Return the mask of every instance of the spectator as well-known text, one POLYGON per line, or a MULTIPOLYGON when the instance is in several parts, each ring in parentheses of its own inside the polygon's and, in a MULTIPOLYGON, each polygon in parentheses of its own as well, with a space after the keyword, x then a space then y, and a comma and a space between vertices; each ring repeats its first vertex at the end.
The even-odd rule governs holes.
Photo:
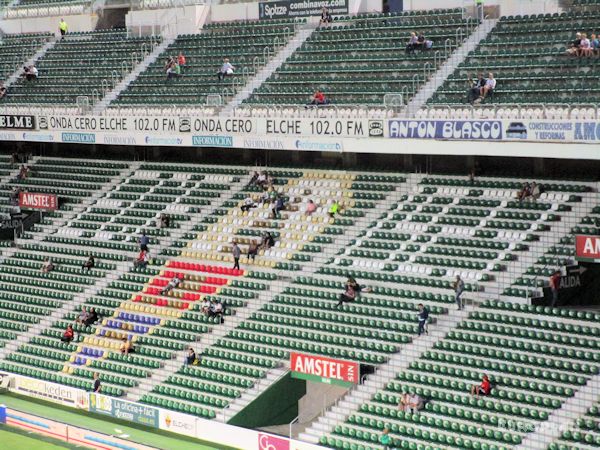
POLYGON ((417 36, 415 32, 411 32, 411 33, 408 44, 406 45, 405 52, 407 54, 414 54, 418 40, 417 36))
POLYGON ((70 343, 74 338, 74 332, 73 327, 70 323, 66 329, 61 338, 61 341, 66 343, 70 343))
POLYGON ((492 93, 495 89, 496 85, 496 81, 492 72, 488 72, 488 77, 485 81, 485 82, 484 86, 480 88, 480 95, 479 99, 475 100, 475 103, 480 103, 484 101, 486 97, 492 93))
POLYGON ((134 352, 134 348, 132 343, 131 340, 130 340, 125 337, 123 337, 121 346, 120 347, 120 351, 121 353, 126 355, 134 352))
POLYGON ((251 196, 248 196, 244 201, 241 207, 240 208, 242 212, 248 211, 251 209, 256 207, 257 206, 255 202, 253 200, 251 196))
POLYGON ((258 252, 258 246, 256 242, 252 241, 251 242, 250 244, 249 244, 247 253, 248 263, 251 259, 253 263, 258 252))
POLYGON ((365 286, 358 284, 356 280, 351 276, 347 278, 346 284, 347 286, 351 286, 356 292, 358 296, 359 295, 363 292, 369 292, 372 290, 371 289, 365 286))
POLYGON ((207 299, 209 298, 205 298, 202 303, 201 306, 201 311, 204 315, 208 316, 210 312, 211 302, 207 299))
POLYGON ((210 316, 213 317, 218 317, 222 318, 224 311, 224 307, 222 303, 216 299, 213 299, 210 309, 210 316))
POLYGON ((389 434, 389 430, 386 426, 383 430, 382 434, 379 439, 379 443, 382 445, 384 450, 388 450, 392 448, 393 442, 392 443, 392 438, 389 434))
POLYGON ((336 309, 344 303, 353 302, 357 296, 357 291, 355 287, 359 285, 355 282, 347 282, 346 284, 344 293, 340 294, 338 303, 336 305, 336 309))
POLYGON ((460 276, 461 275, 456 275, 456 279, 454 283, 453 284, 453 288, 455 292, 455 300, 459 310, 463 309, 464 307, 461 297, 465 287, 464 283, 460 276))
POLYGON ((480 385, 472 385, 471 388, 471 395, 479 396, 481 395, 485 396, 490 395, 492 387, 490 382, 488 376, 484 374, 482 378, 482 381, 480 385))
POLYGON ((23 67, 23 74, 22 76, 28 81, 32 81, 36 79, 37 78, 39 74, 38 69, 33 65, 29 65, 31 66, 27 66, 23 67))
POLYGON ((407 412, 409 412, 410 408, 409 403, 410 405, 409 395, 407 392, 403 392, 400 397, 399 400, 398 406, 400 411, 407 412))
POLYGON ((96 371, 93 375, 93 381, 94 379, 93 388, 93 392, 96 393, 100 393, 101 391, 101 383, 99 377, 99 375, 96 371))
POLYGON ((580 44, 580 51, 579 56, 584 57, 588 57, 593 55, 593 49, 592 49, 590 40, 587 38, 587 34, 586 33, 582 33, 580 44))
POLYGON ((249 182, 249 186, 251 186, 257 183, 258 177, 259 177, 259 173, 256 171, 254 171, 253 175, 249 182))
POLYGON ((317 210, 317 206, 316 205, 311 198, 308 201, 307 207, 306 205, 305 215, 310 216, 317 210))
POLYGON ((17 174, 17 179, 20 180, 24 180, 28 177, 29 173, 29 169, 27 166, 23 165, 22 165, 20 169, 18 176, 17 174))
POLYGON ((170 218, 167 214, 163 213, 160 215, 159 222, 159 228, 169 228, 170 224, 170 218))
POLYGON ((580 52, 580 47, 582 38, 582 34, 578 32, 577 31, 575 39, 571 42, 571 43, 568 49, 567 48, 567 53, 568 55, 572 55, 579 56, 580 52))
POLYGON ((475 167, 472 167, 470 171, 468 176, 469 178, 469 183, 472 185, 476 184, 475 183, 475 167))
POLYGON ((183 275, 180 274, 176 274, 163 288, 161 291, 161 295, 165 295, 171 291, 179 286, 183 280, 183 275))
POLYGON ((4 82, 0 82, 0 99, 5 98, 7 93, 7 89, 4 84, 4 82))
POLYGON ((87 320, 89 316, 89 314, 87 311, 85 306, 83 306, 81 311, 79 315, 76 320, 76 323, 84 325, 87 320))
POLYGON ((263 171, 258 175, 256 180, 256 184, 264 189, 267 184, 267 172, 263 171))
POLYGON ((62 38, 64 36, 68 33, 68 26, 63 17, 60 21, 59 24, 59 30, 62 38))
POLYGON ((54 265, 49 257, 46 257, 44 262, 41 268, 41 272, 44 273, 48 273, 54 270, 55 266, 54 265))
POLYGON ((340 208, 340 204, 339 204, 338 200, 334 200, 328 211, 330 218, 334 218, 339 212, 340 208))
POLYGON ((280 217, 280 212, 285 209, 285 203, 284 199, 281 195, 277 195, 274 205, 272 209, 273 219, 279 219, 280 217))
POLYGON ((145 269, 147 266, 149 262, 149 255, 147 251, 141 250, 138 256, 134 262, 134 268, 138 268, 145 269))
POLYGON ((540 197, 541 193, 541 189, 539 185, 534 182, 533 182, 531 186, 531 190, 530 195, 531 199, 535 202, 540 197))
POLYGON ((223 63, 221 67, 218 72, 218 76, 219 82, 222 82, 226 76, 230 76, 234 74, 235 67, 230 63, 228 58, 224 58, 223 63))
POLYGON ((417 37, 417 41, 415 45, 415 50, 423 51, 425 48, 425 42, 426 40, 424 35, 422 31, 420 32, 419 32, 417 37))
POLYGON ((93 255, 90 255, 87 260, 82 266, 82 272, 85 268, 89 273, 90 269, 94 268, 95 264, 95 260, 93 255))
POLYGON ((518 199, 520 203, 531 195, 531 187, 527 181, 526 183, 524 183, 522 188, 517 194, 517 199, 518 199))
POLYGON ((142 232, 142 234, 140 238, 139 237, 138 242, 140 246, 140 250, 146 251, 147 252, 149 251, 148 246, 148 245, 150 241, 149 237, 144 233, 146 232, 142 232))
POLYGON ((167 79, 168 80, 181 75, 181 69, 179 65, 176 61, 173 61, 169 66, 166 71, 167 79))
POLYGON ((592 52, 592 54, 600 55, 600 40, 597 36, 596 34, 592 34, 591 37, 590 41, 592 52))
POLYGON ((197 365, 198 363, 197 357, 195 352, 192 347, 190 347, 186 356, 185 360, 185 364, 190 365, 197 365))
POLYGON ((418 304, 418 334, 419 336, 424 333, 428 333, 427 328, 428 319, 429 315, 429 311, 428 308, 424 307, 422 303, 418 304))
POLYGON ((181 51, 177 59, 177 62, 182 72, 185 67, 187 61, 186 58, 181 51))
POLYGON ((241 254, 241 250, 236 241, 233 242, 232 250, 232 254, 234 261, 233 269, 240 269, 239 262, 239 261, 241 254))
POLYGON ((264 249, 268 249, 274 246, 275 242, 275 241, 273 237, 270 232, 266 231, 263 235, 262 239, 261 246, 264 249))
POLYGON ((423 400, 419 395, 414 392, 411 392, 408 398, 408 410, 413 412, 411 413, 416 414, 417 414, 419 410, 423 408, 424 404, 423 400))
POLYGON ((331 15, 329 11, 326 7, 323 7, 319 24, 319 28, 322 25, 326 25, 331 24, 333 20, 331 15))
POLYGON ((99 318, 97 313, 95 310, 95 308, 91 308, 88 315, 87 319, 84 322, 84 326, 88 327, 95 323, 99 318))
POLYGON ((469 86, 467 98, 468 101, 472 106, 475 100, 479 98, 481 90, 485 84, 486 81, 484 77, 482 72, 479 72, 476 80, 473 80, 470 76, 468 79, 469 86))
POLYGON ((561 272, 560 270, 556 270, 549 278, 549 286, 551 290, 552 298, 551 303, 551 307, 554 307, 558 301, 559 289, 560 288, 561 272))
POLYGON ((312 97, 311 102, 306 106, 310 106, 312 105, 316 106, 329 104, 329 100, 326 98, 323 92, 317 89, 312 97))

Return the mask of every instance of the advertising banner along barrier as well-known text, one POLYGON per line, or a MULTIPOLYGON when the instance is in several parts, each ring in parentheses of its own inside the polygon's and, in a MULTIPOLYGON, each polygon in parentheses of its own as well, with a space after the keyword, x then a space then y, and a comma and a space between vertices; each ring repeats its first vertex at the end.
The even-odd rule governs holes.
POLYGON ((594 235, 576 235, 576 260, 581 261, 589 262, 600 263, 600 236, 594 235))
POLYGON ((351 362, 324 357, 304 354, 292 352, 290 356, 291 370, 291 376, 295 378, 332 384, 343 386, 350 386, 358 383, 360 374, 359 364, 355 362, 351 362))
POLYGON ((54 194, 37 193, 25 192, 20 192, 19 197, 19 205, 21 209, 35 209, 49 211, 55 211, 58 207, 58 203, 57 196, 54 194))
POLYGON ((101 394, 90 393, 89 404, 89 408, 90 412, 94 412, 111 416, 115 418, 129 421, 159 429, 159 409, 154 407, 118 399, 101 394))
POLYGON ((259 2, 259 19, 272 19, 294 17, 317 16, 321 15, 323 6, 327 8, 331 15, 344 14, 348 13, 348 0, 279 0, 281 1, 263 2, 259 2))
POLYGON ((88 402, 88 392, 82 390, 59 384, 21 376, 15 376, 12 389, 17 393, 63 405, 87 410, 89 405, 88 402))

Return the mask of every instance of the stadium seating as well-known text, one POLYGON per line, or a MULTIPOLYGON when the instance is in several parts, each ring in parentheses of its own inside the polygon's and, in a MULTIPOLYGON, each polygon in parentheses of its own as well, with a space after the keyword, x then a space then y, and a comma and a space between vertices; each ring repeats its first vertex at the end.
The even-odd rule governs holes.
POLYGON ((44 43, 50 39, 51 34, 23 34, 21 35, 5 35, 0 42, 0 78, 5 79, 11 75, 17 70, 21 69, 24 63, 35 54, 38 49, 42 47, 44 43))
POLYGON ((596 404, 588 410, 586 415, 577 419, 573 430, 566 430, 561 433, 561 437, 551 444, 547 450, 569 450, 597 448, 600 444, 600 425, 599 421, 600 415, 599 406, 596 401, 596 404))
POLYGON ((38 79, 31 81, 22 79, 11 87, 9 94, 2 102, 6 104, 27 103, 54 105, 74 105, 78 96, 88 96, 90 100, 102 98, 106 89, 112 89, 132 67, 132 60, 136 65, 144 51, 151 51, 152 47, 161 38, 149 37, 128 37, 125 30, 104 30, 87 33, 70 33, 54 45, 36 64, 39 71, 38 79))
POLYGON ((597 104, 600 99, 598 92, 589 86, 590 77, 597 73, 600 66, 600 59, 596 57, 578 57, 565 55, 568 43, 574 40, 576 32, 585 32, 590 36, 594 31, 600 14, 596 8, 581 12, 570 12, 524 16, 504 16, 490 33, 436 92, 428 103, 433 104, 455 104, 466 103, 467 77, 476 77, 477 72, 493 72, 497 82, 496 93, 485 103, 514 104, 597 104))
POLYGON ((139 104, 146 105, 174 105, 205 104, 207 95, 221 96, 225 101, 247 82, 247 77, 253 75, 267 62, 265 58, 273 55, 293 36, 300 21, 299 20, 253 21, 209 24, 200 34, 181 35, 125 90, 113 104, 123 106, 139 104), (168 57, 176 57, 182 52, 186 58, 186 64, 182 76, 167 80, 164 65, 168 57), (221 66, 224 57, 228 57, 235 68, 235 74, 221 82, 217 78, 217 73, 221 66))
POLYGON ((453 47, 468 34, 469 19, 464 19, 462 9, 449 10, 417 11, 400 14, 373 14, 354 16, 338 17, 332 27, 320 28, 264 83, 259 87, 245 103, 256 104, 305 104, 316 89, 322 90, 332 103, 338 106, 353 104, 383 104, 385 94, 402 94, 406 97, 411 96, 428 77, 425 73, 438 67, 448 55, 443 56, 446 40, 451 40, 453 47), (410 55, 405 55, 405 47, 412 31, 421 31, 435 43, 431 50, 410 55))

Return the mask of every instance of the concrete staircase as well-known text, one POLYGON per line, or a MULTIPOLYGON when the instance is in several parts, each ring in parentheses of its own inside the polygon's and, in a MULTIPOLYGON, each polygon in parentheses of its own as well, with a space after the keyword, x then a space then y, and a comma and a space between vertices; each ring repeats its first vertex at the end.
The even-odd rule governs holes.
POLYGON ((248 82, 221 111, 221 115, 226 116, 231 116, 234 110, 245 100, 251 96, 252 92, 262 84, 288 58, 301 46, 317 27, 317 23, 307 23, 298 29, 296 33, 288 42, 263 68, 256 73, 254 77, 250 78, 248 82))
POLYGON ((474 50, 478 46, 479 42, 486 38, 497 22, 497 19, 487 19, 482 22, 459 48, 458 47, 444 63, 419 90, 411 99, 407 105, 407 112, 409 116, 414 116, 426 103, 431 98, 435 92, 466 58, 470 52, 474 50))
POLYGON ((331 433, 336 425, 343 422, 364 403, 372 398, 377 391, 384 388, 386 384, 393 380, 398 373, 408 368, 410 364, 418 359, 427 351, 433 348, 434 344, 446 336, 451 331, 475 309, 475 305, 466 305, 463 310, 450 309, 449 314, 437 318, 437 322, 429 326, 429 334, 417 337, 410 343, 401 345, 400 351, 392 356, 386 364, 380 367, 362 383, 353 388, 324 414, 319 417, 313 424, 298 436, 300 440, 317 444, 321 437, 331 433))
POLYGON ((103 98, 93 107, 93 114, 97 115, 102 113, 109 105, 113 101, 117 99, 118 95, 126 89, 132 81, 136 79, 141 73, 149 67, 149 65, 156 61, 159 55, 163 53, 175 40, 177 36, 163 36, 163 40, 159 45, 155 46, 153 50, 124 78, 109 92, 105 94, 103 98))

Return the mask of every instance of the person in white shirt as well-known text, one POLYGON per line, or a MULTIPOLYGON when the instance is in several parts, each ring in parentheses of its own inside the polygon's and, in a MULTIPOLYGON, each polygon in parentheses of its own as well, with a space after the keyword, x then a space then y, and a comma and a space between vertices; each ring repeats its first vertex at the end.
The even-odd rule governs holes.
POLYGON ((228 58, 224 58, 223 60, 223 64, 220 69, 218 73, 218 78, 221 83, 225 77, 228 76, 233 75, 235 68, 231 63, 230 63, 228 58))
POLYGON ((179 286, 179 285, 182 281, 182 279, 178 277, 180 276, 178 275, 177 275, 171 279, 167 285, 162 289, 161 294, 162 295, 164 295, 169 292, 173 289, 179 286))
POLYGON ((423 406, 423 401, 421 397, 415 393, 414 392, 409 394, 408 401, 408 408, 410 411, 411 409, 413 414, 416 414, 423 406))
POLYGON ((480 91, 480 97, 477 102, 478 103, 482 102, 490 92, 494 90, 496 86, 496 81, 494 78, 493 73, 490 72, 483 86, 480 91))
POLYGON ((201 311, 203 314, 208 315, 210 311, 211 305, 211 304, 209 300, 205 298, 201 305, 201 311))
POLYGON ((244 201, 241 207, 241 210, 244 211, 248 211, 252 208, 254 208, 257 206, 251 196, 248 196, 244 201))

